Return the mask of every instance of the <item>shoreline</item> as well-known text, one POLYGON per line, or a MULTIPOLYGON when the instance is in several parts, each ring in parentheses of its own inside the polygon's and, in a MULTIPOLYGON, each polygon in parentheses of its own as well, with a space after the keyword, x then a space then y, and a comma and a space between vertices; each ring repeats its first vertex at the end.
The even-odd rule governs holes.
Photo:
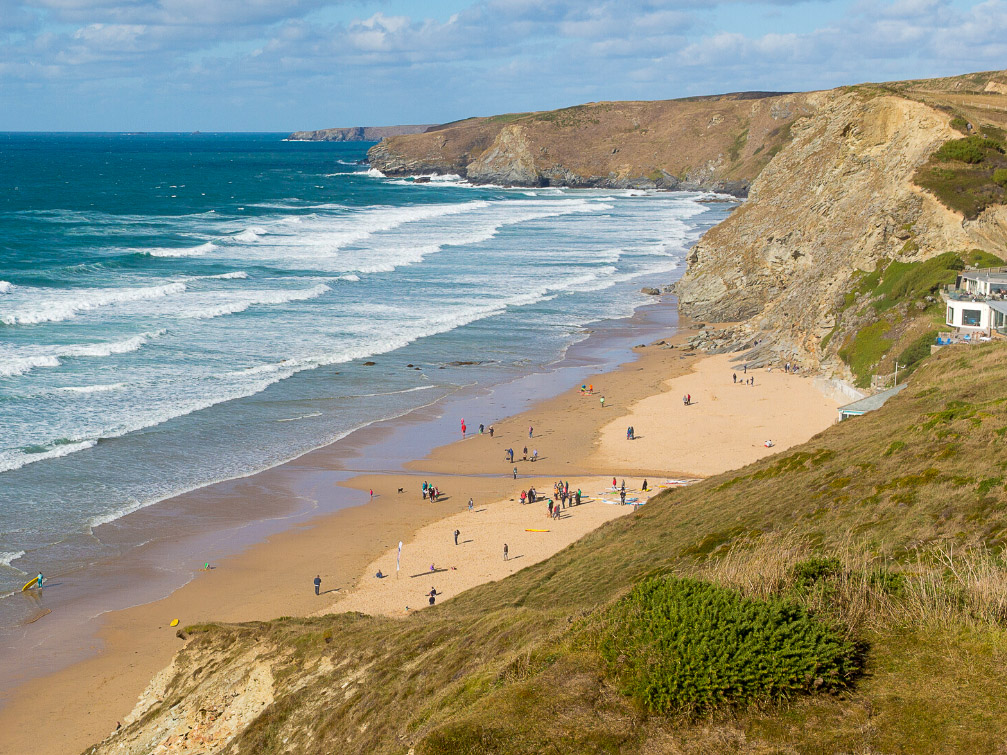
MULTIPOLYGON (((53 589, 42 598, 58 610, 31 624, 19 627, 9 641, 0 716, 10 716, 7 731, 12 731, 22 701, 49 697, 58 679, 76 675, 89 681, 68 683, 58 700, 92 686, 91 680, 101 675, 102 659, 115 655, 151 657, 128 693, 109 700, 109 708, 128 711, 151 676, 168 662, 179 644, 171 630, 170 641, 132 652, 125 649, 133 636, 158 623, 152 618, 124 630, 126 614, 150 612, 152 606, 171 602, 180 592, 197 593, 199 585, 220 574, 217 568, 204 575, 194 566, 203 564, 209 551, 214 566, 240 561, 257 548, 312 532, 324 522, 345 519, 347 527, 368 527, 367 498, 344 484, 357 474, 401 468, 408 461, 452 440, 454 422, 441 420, 444 413, 457 407, 473 417, 476 406, 486 415, 516 414, 569 386, 573 377, 618 369, 621 364, 636 362, 632 344, 677 330, 677 301, 669 297, 642 303, 630 317, 596 323, 586 338, 572 344, 559 360, 503 383, 470 387, 396 418, 368 425, 333 443, 249 476, 213 484, 142 509, 104 527, 103 537, 115 536, 117 527, 126 529, 122 537, 172 521, 179 510, 198 511, 207 524, 206 532, 159 539, 129 552, 95 564, 66 579, 50 579, 53 589), (58 589, 83 593, 79 597, 60 603, 58 589), (219 510, 240 511, 238 516, 216 516, 219 510), (106 583, 111 586, 105 593, 96 590, 106 583)), ((308 612, 309 605, 279 599, 275 612, 244 611, 247 599, 229 607, 208 598, 206 619, 238 621, 308 612)), ((69 742, 53 743, 52 753, 85 746, 107 734, 104 724, 69 742)), ((451 512, 441 509, 406 512, 415 528, 451 512)), ((354 551, 361 568, 379 552, 363 549, 354 551)), ((265 569, 255 578, 270 586, 271 573, 265 569)), ((282 595, 284 579, 277 579, 274 587, 282 595)), ((183 615, 180 623, 193 623, 183 615)))
MULTIPOLYGON (((345 592, 352 602, 362 587, 372 586, 367 569, 387 556, 398 540, 408 541, 462 513, 468 497, 501 510, 519 489, 535 480, 540 492, 548 492, 550 479, 575 477, 613 464, 595 458, 601 430, 649 398, 669 392, 661 389, 668 380, 682 378, 713 357, 681 348, 670 348, 662 341, 634 350, 636 356, 610 370, 590 375, 596 394, 585 397, 568 379, 595 362, 588 359, 570 370, 557 369, 539 376, 533 374, 439 408, 385 427, 374 425, 364 437, 326 447, 236 484, 232 494, 249 495, 257 484, 259 494, 281 483, 291 492, 317 501, 346 494, 350 507, 290 524, 287 529, 245 547, 161 599, 103 615, 98 636, 103 650, 51 674, 25 682, 10 693, 0 715, 13 737, 2 752, 20 752, 26 745, 38 753, 79 750, 104 737, 128 714, 155 673, 166 666, 181 643, 167 623, 178 617, 181 626, 206 621, 227 623, 338 611, 345 592), (514 405, 496 392, 513 393, 521 410, 495 423, 495 438, 478 435, 444 445, 437 442, 458 420, 448 409, 466 412, 479 405, 490 417, 514 405), (545 451, 538 462, 520 461, 517 481, 502 460, 502 449, 527 435, 527 422, 539 428, 530 441, 545 451), (40 706, 58 710, 43 738, 16 725, 40 706), (390 470, 394 451, 421 438, 433 449, 423 458, 390 470), (419 501, 418 486, 427 477, 448 493, 437 505, 419 501), (521 393, 529 387, 563 380, 567 390, 541 401, 541 392, 521 393), (318 572, 327 604, 320 607, 309 583, 318 572), (604 410, 594 403, 603 390, 609 399, 604 410), (379 494, 365 506, 367 495, 358 491, 373 488, 379 494), (83 689, 99 692, 85 697, 83 689)), ((578 515, 579 528, 567 527, 566 535, 576 539, 622 509, 616 505, 595 521, 578 515)), ((566 542, 558 538, 514 567, 523 567, 552 554, 566 542)), ((622 323, 632 338, 624 343, 640 342, 638 323, 622 323)), ((689 331, 679 326, 670 342, 683 343, 689 331)), ((480 581, 507 575, 486 569, 480 581)), ((448 592, 472 585, 468 582, 445 588, 448 592)), ((667 302, 654 305, 669 310, 667 302)))
MULTIPOLYGON (((501 417, 524 410, 532 401, 560 393, 568 384, 567 375, 610 370, 635 357, 631 347, 639 337, 678 327, 676 300, 642 300, 630 316, 596 322, 584 327, 585 337, 570 344, 555 361, 534 367, 506 380, 458 387, 441 398, 392 417, 370 423, 286 461, 241 476, 203 485, 145 506, 92 529, 90 537, 117 551, 70 570, 45 569, 51 588, 44 603, 54 613, 27 632, 24 625, 39 618, 39 607, 26 604, 12 607, 0 633, 0 658, 4 671, 0 683, 0 709, 13 686, 85 658, 94 653, 93 629, 87 629, 101 614, 151 602, 185 585, 199 573, 192 566, 228 557, 270 537, 311 520, 363 502, 351 493, 316 495, 293 479, 289 471, 303 472, 302 460, 310 464, 316 454, 326 455, 325 470, 345 481, 356 472, 395 469, 454 438, 453 430, 444 429, 441 438, 430 438, 429 425, 454 407, 480 407, 487 404, 501 417), (43 646, 58 649, 41 659, 26 658, 23 649, 43 646), (78 626, 84 625, 88 636, 82 638, 78 626)), ((24 602, 17 592, 4 600, 24 602)))

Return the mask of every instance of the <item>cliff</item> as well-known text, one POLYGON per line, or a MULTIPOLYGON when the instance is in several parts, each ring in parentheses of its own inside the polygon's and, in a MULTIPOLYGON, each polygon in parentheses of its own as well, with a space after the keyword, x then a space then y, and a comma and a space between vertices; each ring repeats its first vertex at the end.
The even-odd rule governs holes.
POLYGON ((370 164, 387 175, 457 173, 476 183, 528 186, 705 189, 745 196, 751 182, 789 140, 791 123, 814 110, 815 95, 746 93, 656 102, 600 102, 553 111, 474 118, 429 129, 425 134, 388 138, 369 150, 370 164))
POLYGON ((296 141, 326 141, 335 142, 358 141, 378 141, 382 139, 404 135, 420 134, 435 126, 432 124, 424 125, 406 125, 375 127, 361 127, 333 128, 310 131, 300 131, 290 134, 287 140, 296 141))
POLYGON ((985 90, 1005 75, 994 72, 940 80, 845 88, 814 95, 814 112, 791 126, 793 138, 754 180, 748 201, 720 225, 710 230, 690 252, 687 271, 676 287, 683 312, 694 318, 723 322, 746 321, 705 339, 712 350, 731 350, 761 344, 750 356, 754 362, 770 364, 786 360, 849 375, 838 354, 851 347, 862 328, 875 324, 889 345, 869 366, 873 371, 892 366, 892 356, 920 333, 939 326, 943 312, 929 292, 895 303, 901 310, 882 327, 877 299, 872 303, 860 284, 871 272, 891 269, 891 263, 918 264, 947 252, 978 250, 1002 258, 1007 252, 1007 209, 1002 204, 987 206, 975 219, 966 218, 917 184, 922 169, 942 145, 964 135, 951 126, 958 119, 976 131, 1004 118, 1003 111, 985 110, 987 95, 970 103, 960 91, 985 90))

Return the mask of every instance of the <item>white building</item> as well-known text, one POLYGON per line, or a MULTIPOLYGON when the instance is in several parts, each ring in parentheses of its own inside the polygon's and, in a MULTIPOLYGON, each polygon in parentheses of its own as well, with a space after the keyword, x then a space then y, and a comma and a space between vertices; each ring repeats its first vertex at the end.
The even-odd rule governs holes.
POLYGON ((1007 332, 1007 301, 991 300, 961 300, 949 298, 946 301, 946 325, 967 332, 987 332, 994 330, 1002 333, 1007 332))
POLYGON ((970 271, 959 274, 957 282, 957 288, 968 295, 979 297, 995 297, 1007 295, 1007 273, 1003 272, 981 271, 970 271))
POLYGON ((949 298, 946 302, 947 308, 945 321, 947 325, 967 332, 988 330, 990 326, 992 309, 989 302, 984 301, 958 300, 949 298))

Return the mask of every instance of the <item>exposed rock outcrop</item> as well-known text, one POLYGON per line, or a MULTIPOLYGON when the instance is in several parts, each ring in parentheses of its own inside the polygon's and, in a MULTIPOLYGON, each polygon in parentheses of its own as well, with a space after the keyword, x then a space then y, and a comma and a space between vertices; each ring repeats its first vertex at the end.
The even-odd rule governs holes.
POLYGON ((950 114, 899 96, 869 96, 857 91, 838 91, 821 94, 815 115, 793 124, 794 139, 754 182, 749 200, 724 222, 707 233, 691 250, 688 270, 676 287, 684 313, 696 318, 721 321, 747 320, 720 345, 723 350, 761 340, 782 355, 799 355, 805 364, 844 370, 834 357, 844 338, 833 339, 824 353, 820 342, 832 330, 855 271, 872 271, 882 259, 913 262, 946 252, 978 248, 1002 256, 1007 249, 1007 209, 992 207, 974 221, 966 221, 913 183, 914 171, 944 142, 960 135, 949 126, 950 114))
POLYGON ((424 125, 406 125, 375 127, 363 127, 333 128, 310 131, 300 131, 292 133, 287 139, 293 141, 324 141, 337 142, 360 141, 376 141, 395 136, 417 134, 422 133, 433 127, 434 123, 424 125))

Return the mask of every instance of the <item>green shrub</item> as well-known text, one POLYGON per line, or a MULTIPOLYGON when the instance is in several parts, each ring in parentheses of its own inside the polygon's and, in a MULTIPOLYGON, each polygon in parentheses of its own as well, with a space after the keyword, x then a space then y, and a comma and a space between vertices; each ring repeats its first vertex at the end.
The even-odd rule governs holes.
POLYGON ((903 594, 906 584, 906 580, 903 574, 891 571, 883 567, 872 572, 869 576, 869 584, 876 589, 886 594, 898 597, 903 594))
POLYGON ((834 558, 819 557, 815 556, 797 563, 791 570, 791 575, 795 586, 799 588, 807 588, 824 579, 839 573, 841 565, 838 559, 834 558))
POLYGON ((988 149, 1003 153, 1003 148, 994 140, 977 136, 970 136, 960 139, 951 140, 942 145, 934 155, 940 160, 947 161, 957 161, 972 164, 981 163, 986 157, 988 149))
POLYGON ((1005 264, 1004 260, 992 254, 979 249, 973 249, 962 253, 961 257, 967 265, 974 267, 980 268, 999 267, 1005 264))
POLYGON ((934 330, 925 333, 920 336, 905 349, 900 354, 897 361, 908 369, 930 355, 930 346, 935 343, 938 331, 934 330))
POLYGON ((950 126, 956 130, 964 134, 968 134, 968 124, 967 120, 959 116, 953 118, 950 122, 950 126))
POLYGON ((607 611, 608 622, 600 643, 600 652, 623 690, 641 707, 652 712, 682 712, 695 715, 723 706, 763 701, 778 702, 800 693, 838 690, 849 685, 859 669, 853 644, 834 630, 810 616, 803 607, 780 598, 767 601, 747 599, 735 591, 694 579, 652 578, 641 583, 607 611))
POLYGON ((1007 188, 1007 169, 999 168, 994 171, 992 178, 993 178, 994 183, 1004 188, 1007 188))

